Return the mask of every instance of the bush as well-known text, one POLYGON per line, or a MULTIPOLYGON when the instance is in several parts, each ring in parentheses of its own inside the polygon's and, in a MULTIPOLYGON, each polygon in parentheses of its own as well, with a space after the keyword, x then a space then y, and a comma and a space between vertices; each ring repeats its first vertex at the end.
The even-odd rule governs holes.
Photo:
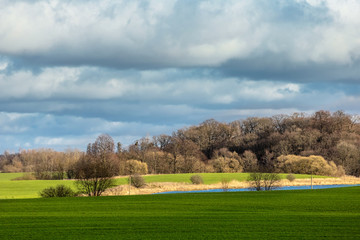
POLYGON ((279 175, 276 173, 264 173, 263 176, 263 183, 265 191, 272 190, 278 187, 278 183, 279 183, 281 179, 279 175))
POLYGON ((264 173, 256 172, 254 173, 250 173, 250 174, 247 180, 249 184, 249 188, 257 191, 266 190, 264 191, 272 190, 277 187, 278 183, 279 183, 280 179, 279 175, 275 173, 264 173))
POLYGON ((293 182, 296 178, 294 174, 288 174, 286 177, 286 179, 290 181, 291 182, 293 182))
POLYGON ((222 179, 221 184, 222 184, 222 188, 224 192, 228 191, 229 186, 229 182, 231 182, 227 179, 222 179))
POLYGON ((199 175, 193 175, 193 177, 192 175, 190 179, 192 183, 193 184, 203 184, 203 180, 201 176, 199 175))
POLYGON ((40 193, 39 193, 41 197, 47 198, 52 197, 71 197, 76 196, 76 194, 71 188, 64 185, 58 185, 55 187, 51 187, 43 189, 40 193))
POLYGON ((329 162, 325 160, 322 156, 311 155, 308 157, 292 155, 282 155, 277 158, 277 162, 276 167, 281 171, 286 173, 307 174, 321 175, 332 176, 336 176, 341 170, 339 170, 335 163, 331 161, 329 162))
POLYGON ((140 175, 136 174, 130 177, 131 181, 131 185, 137 188, 141 188, 141 187, 145 186, 145 179, 140 175))
POLYGON ((247 179, 247 183, 248 182, 250 186, 249 188, 257 191, 261 191, 262 189, 262 181, 263 175, 262 173, 254 172, 252 173, 250 173, 247 179))
POLYGON ((129 160, 125 162, 125 174, 129 175, 136 174, 146 174, 148 173, 148 169, 147 164, 137 160, 129 160))

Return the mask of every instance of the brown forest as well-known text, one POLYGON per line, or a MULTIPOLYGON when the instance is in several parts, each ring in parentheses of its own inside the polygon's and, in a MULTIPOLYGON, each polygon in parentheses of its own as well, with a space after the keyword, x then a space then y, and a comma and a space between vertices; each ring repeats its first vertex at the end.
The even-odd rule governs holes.
POLYGON ((326 111, 319 111, 310 116, 300 113, 295 113, 291 115, 278 115, 266 118, 253 117, 228 123, 224 123, 211 119, 196 126, 191 126, 178 130, 171 135, 163 135, 140 139, 124 149, 120 143, 115 144, 110 136, 103 134, 93 144, 89 144, 87 152, 72 150, 60 152, 49 149, 22 150, 14 154, 4 153, 0 158, 0 172, 33 172, 36 179, 51 179, 74 178, 76 169, 84 158, 94 155, 94 151, 104 146, 110 149, 109 157, 119 175, 138 172, 144 174, 207 172, 253 172, 257 171, 270 172, 316 173, 330 175, 340 175, 344 174, 360 176, 360 116, 352 116, 339 111, 333 113, 326 111), (95 146, 99 141, 101 145, 95 146))

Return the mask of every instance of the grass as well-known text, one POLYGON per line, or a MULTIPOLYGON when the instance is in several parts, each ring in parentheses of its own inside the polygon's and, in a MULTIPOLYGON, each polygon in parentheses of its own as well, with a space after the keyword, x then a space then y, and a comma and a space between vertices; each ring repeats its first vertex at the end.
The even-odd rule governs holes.
MULTIPOLYGON (((191 183, 190 178, 193 175, 201 175, 204 181, 204 184, 209 184, 218 183, 222 181, 223 179, 230 180, 244 181, 248 178, 249 174, 250 173, 188 173, 186 174, 173 174, 155 175, 145 176, 145 179, 147 183, 156 182, 180 182, 191 183)), ((299 179, 310 178, 310 175, 300 174, 295 174, 296 178, 299 179)), ((280 174, 281 179, 286 179, 287 174, 280 174)), ((321 176, 314 176, 314 178, 325 178, 327 177, 321 176)))
POLYGON ((293 191, 253 192, 162 195, 148 195, 134 196, 69 198, 0 200, 0 235, 2 240, 9 239, 326 239, 360 239, 360 187, 352 187, 351 188, 293 191))
POLYGON ((39 197, 38 193, 45 188, 58 185, 58 184, 62 184, 70 187, 74 190, 76 190, 75 185, 74 187, 73 181, 65 180, 11 180, 15 178, 20 177, 25 173, 0 173, 0 199, 25 198, 34 198, 39 197))
POLYGON ((20 177, 24 175, 24 173, 0 173, 0 181, 9 181, 18 177, 20 177))
MULTIPOLYGON (((45 188, 52 186, 55 186, 59 184, 63 184, 70 187, 74 190, 76 190, 72 180, 21 180, 11 181, 15 178, 20 177, 24 174, 22 173, 0 173, 0 199, 15 198, 34 198, 39 197, 38 193, 45 188)), ((223 179, 232 180, 244 181, 248 178, 248 173, 200 173, 203 179, 205 184, 209 184, 221 182, 223 179)), ((190 183, 190 177, 195 174, 191 173, 192 174, 176 174, 154 175, 145 176, 145 180, 147 183, 156 182, 183 182, 190 183)), ((119 178, 115 180, 117 185, 127 184, 127 178, 119 178)), ((297 179, 305 178, 309 178, 309 175, 302 175, 296 174, 297 179)), ((281 178, 286 178, 286 174, 281 174, 281 178)), ((313 176, 319 178, 322 176, 313 176)))

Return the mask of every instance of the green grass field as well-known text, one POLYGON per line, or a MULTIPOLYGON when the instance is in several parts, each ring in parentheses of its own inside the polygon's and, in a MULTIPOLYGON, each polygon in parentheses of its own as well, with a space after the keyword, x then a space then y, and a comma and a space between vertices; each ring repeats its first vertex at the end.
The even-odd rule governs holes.
MULTIPOLYGON (((151 182, 180 182, 191 183, 190 178, 193 175, 198 175, 202 176, 203 179, 205 184, 209 184, 218 183, 222 181, 224 179, 231 180, 244 181, 248 178, 249 174, 250 173, 188 173, 186 174, 171 174, 157 175, 145 176, 145 178, 146 182, 150 183, 151 182)), ((299 179, 310 178, 310 175, 300 174, 295 174, 296 178, 299 179)), ((285 179, 288 174, 280 174, 281 178, 285 179)), ((314 176, 314 178, 325 178, 327 177, 321 176, 314 176)))
MULTIPOLYGON (((45 188, 62 184, 69 186, 76 190, 72 180, 21 180, 11 181, 15 178, 20 177, 24 174, 22 173, 0 173, 0 199, 27 198, 34 198, 39 197, 38 193, 45 188)), ((248 176, 248 173, 202 173, 198 175, 202 176, 205 184, 209 184, 221 182, 223 179, 232 180, 245 181, 248 176)), ((195 174, 167 174, 163 175, 153 175, 145 176, 146 183, 157 182, 183 182, 190 183, 190 177, 195 174)), ((119 178, 115 180, 117 185, 126 184, 127 182, 127 178, 119 178)), ((309 175, 300 175, 296 175, 297 179, 304 178, 309 178, 309 175)), ((281 178, 285 178, 287 174, 281 174, 281 178)), ((322 176, 314 176, 319 178, 322 176)))
POLYGON ((2 240, 9 239, 360 239, 360 187, 333 189, 286 191, 188 194, 151 195, 133 196, 103 197, 57 198, 49 199, 0 199, 0 235, 2 240))
POLYGON ((72 187, 75 191, 75 187, 73 181, 65 180, 11 180, 17 177, 21 177, 24 173, 0 173, 0 199, 24 198, 34 198, 39 197, 38 193, 45 188, 52 186, 55 186, 59 184, 63 184, 72 187))

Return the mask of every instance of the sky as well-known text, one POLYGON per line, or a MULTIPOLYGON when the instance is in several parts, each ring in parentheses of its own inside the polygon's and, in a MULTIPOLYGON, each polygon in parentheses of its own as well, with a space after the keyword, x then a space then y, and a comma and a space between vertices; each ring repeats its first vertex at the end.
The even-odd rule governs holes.
POLYGON ((212 118, 224 123, 255 116, 259 117, 300 112, 311 114, 319 110, 337 111, 342 110, 349 114, 360 114, 360 0, 147 0, 0 0, 0 152, 7 150, 15 152, 20 149, 49 148, 61 151, 70 148, 85 150, 88 143, 94 141, 99 134, 106 133, 126 146, 143 137, 170 133, 186 126, 195 125, 212 118))

